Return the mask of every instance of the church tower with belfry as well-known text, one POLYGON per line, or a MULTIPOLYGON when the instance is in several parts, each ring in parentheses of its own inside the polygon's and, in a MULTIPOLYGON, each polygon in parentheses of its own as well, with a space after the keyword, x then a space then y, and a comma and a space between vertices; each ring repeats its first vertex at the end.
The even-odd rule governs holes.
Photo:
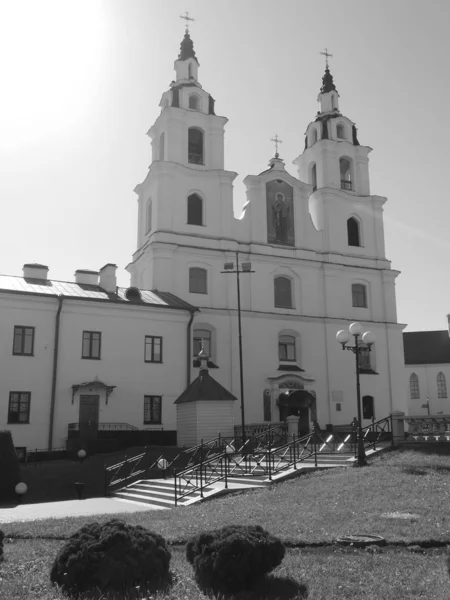
MULTIPOLYGON (((355 363, 336 341, 337 330, 346 329, 352 321, 360 321, 377 339, 372 351, 361 355, 359 368, 363 401, 363 424, 388 416, 392 410, 406 411, 402 333, 403 325, 396 323, 395 272, 385 256, 383 206, 387 199, 370 193, 368 156, 372 148, 360 144, 355 124, 340 111, 340 99, 327 59, 319 95, 319 111, 307 127, 301 153, 294 161, 299 176, 288 173, 279 146, 281 140, 275 135, 275 152, 264 171, 244 178, 247 198, 241 218, 233 216, 233 182, 237 173, 224 169, 224 132, 227 118, 216 114, 215 100, 199 83, 199 61, 187 26, 175 66, 175 79, 161 97, 159 115, 149 131, 153 159, 145 180, 135 188, 138 198, 137 248, 128 267, 133 287, 168 291, 198 308, 188 328, 186 340, 178 341, 185 347, 190 381, 196 377, 199 365, 198 356, 202 347, 209 358, 208 366, 217 381, 239 399, 245 396, 245 422, 257 426, 285 421, 288 415, 299 416, 299 434, 307 433, 317 420, 321 426, 349 424, 356 415, 355 363)), ((239 425, 241 402, 235 402, 235 422, 239 425)))

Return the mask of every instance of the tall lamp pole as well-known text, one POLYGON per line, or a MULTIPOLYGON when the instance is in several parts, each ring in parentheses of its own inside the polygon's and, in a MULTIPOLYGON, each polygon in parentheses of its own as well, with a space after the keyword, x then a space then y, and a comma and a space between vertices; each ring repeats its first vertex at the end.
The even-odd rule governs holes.
POLYGON ((245 410, 244 387, 243 362, 242 335, 241 309, 240 292, 240 273, 255 273, 251 269, 251 262, 244 262, 239 266, 239 252, 236 252, 236 268, 233 262, 228 262, 224 264, 224 271, 221 273, 229 274, 236 273, 237 283, 237 297, 238 319, 239 356, 240 374, 240 385, 241 407, 242 446, 245 446, 245 410))
POLYGON ((363 332, 363 327, 359 322, 354 322, 349 326, 349 330, 340 330, 336 335, 336 339, 342 346, 342 350, 348 350, 354 353, 355 357, 356 373, 357 405, 358 422, 357 435, 357 456, 358 466, 364 466, 367 464, 362 431, 362 418, 361 403, 360 380, 360 356, 362 351, 371 351, 371 348, 375 341, 375 335, 370 331, 363 332), (354 339, 354 345, 347 345, 352 335, 354 339))

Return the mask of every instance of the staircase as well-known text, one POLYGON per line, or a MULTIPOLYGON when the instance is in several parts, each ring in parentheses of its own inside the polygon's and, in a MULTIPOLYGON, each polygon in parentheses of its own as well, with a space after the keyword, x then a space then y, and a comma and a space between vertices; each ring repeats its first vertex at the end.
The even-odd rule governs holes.
MULTIPOLYGON (((145 465, 145 453, 107 469, 116 474, 112 480, 112 486, 123 485, 120 489, 106 491, 109 496, 118 500, 142 504, 157 510, 166 510, 178 506, 187 506, 218 494, 230 491, 264 487, 306 471, 352 466, 355 462, 355 447, 353 434, 338 434, 316 431, 301 438, 293 438, 291 442, 277 438, 275 445, 268 429, 268 435, 255 436, 250 444, 239 446, 238 440, 227 441, 220 437, 182 453, 191 453, 190 460, 172 473, 170 471, 176 461, 169 464, 162 456, 157 462, 161 467, 161 461, 165 461, 165 468, 160 475, 167 474, 165 479, 148 479, 148 471, 145 465), (124 466, 131 474, 123 477, 124 466)), ((366 453, 368 457, 391 445, 389 434, 389 419, 382 419, 363 430, 366 453)))

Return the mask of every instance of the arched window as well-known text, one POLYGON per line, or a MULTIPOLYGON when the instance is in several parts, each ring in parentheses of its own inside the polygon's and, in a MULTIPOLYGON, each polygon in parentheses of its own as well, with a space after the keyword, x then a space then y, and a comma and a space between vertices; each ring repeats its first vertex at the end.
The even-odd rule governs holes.
POLYGON ((418 376, 414 373, 413 372, 410 376, 409 385, 410 383, 410 398, 413 399, 420 399, 420 395, 419 382, 418 376))
POLYGON ((198 95, 196 94, 191 94, 189 97, 189 108, 195 110, 199 110, 200 106, 200 99, 198 95))
POLYGON ((367 395, 362 397, 362 403, 363 419, 371 419, 375 417, 374 408, 374 399, 371 395, 367 395))
POLYGON ((212 358, 211 331, 204 329, 199 329, 195 328, 193 335, 193 353, 194 357, 197 357, 203 345, 203 351, 207 354, 209 358, 212 358))
POLYGON ((197 128, 191 127, 188 131, 188 162, 192 164, 204 164, 204 136, 203 131, 197 128))
POLYGON ((286 335, 279 335, 278 343, 279 361, 296 361, 296 341, 294 336, 286 335))
POLYGON ((188 64, 188 77, 189 79, 192 78, 192 66, 190 62, 188 64))
POLYGON ((204 269, 195 267, 189 268, 189 292, 192 293, 207 294, 207 271, 204 269))
POLYGON ((163 161, 165 158, 165 136, 164 132, 162 133, 161 134, 159 140, 159 160, 163 161))
POLYGON ((146 209, 145 224, 145 229, 146 233, 150 232, 152 227, 152 203, 151 198, 150 198, 147 203, 146 209))
POLYGON ((310 170, 311 175, 310 182, 313 186, 313 190, 314 192, 317 188, 317 170, 316 163, 314 163, 311 168, 311 172, 310 170))
POLYGON ((335 98, 333 94, 332 93, 331 100, 331 109, 334 110, 335 108, 335 98))
POLYGON ((318 139, 318 135, 317 130, 315 127, 312 131, 311 138, 311 145, 315 144, 316 143, 318 139))
POLYGON ((346 139, 346 137, 345 128, 343 124, 338 124, 336 129, 337 133, 337 138, 340 139, 346 139))
POLYGON ((274 281, 274 285, 275 307, 286 308, 292 308, 292 297, 291 280, 286 277, 276 277, 274 281))
POLYGON ((445 375, 441 372, 439 372, 437 376, 437 384, 438 398, 448 398, 447 393, 446 380, 445 375))
POLYGON ((339 159, 340 169, 341 189, 348 190, 352 190, 351 162, 350 159, 344 157, 339 159))
POLYGON ((199 195, 195 194, 191 194, 188 198, 187 203, 187 224, 196 225, 203 225, 203 200, 199 195))
POLYGON ((361 284, 352 284, 352 303, 353 307, 362 307, 367 308, 367 289, 365 285, 361 284))
POLYGON ((347 226, 348 246, 361 246, 360 231, 360 225, 357 219, 352 217, 347 220, 347 226))
POLYGON ((363 373, 368 371, 372 371, 372 364, 371 360, 372 352, 361 342, 360 344, 361 346, 358 357, 358 364, 360 372, 363 373))

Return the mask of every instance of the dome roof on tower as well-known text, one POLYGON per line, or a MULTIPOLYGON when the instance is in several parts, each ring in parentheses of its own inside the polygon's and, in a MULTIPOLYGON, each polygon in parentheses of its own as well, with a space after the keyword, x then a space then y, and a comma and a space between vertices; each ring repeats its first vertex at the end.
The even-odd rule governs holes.
POLYGON ((324 76, 323 74, 322 80, 322 86, 320 90, 321 93, 325 93, 330 92, 337 89, 333 81, 333 77, 330 72, 330 71, 327 65, 324 76))
POLYGON ((192 58, 199 64, 196 57, 192 39, 191 39, 188 31, 186 31, 183 39, 180 45, 180 51, 178 56, 178 60, 186 60, 192 58))

